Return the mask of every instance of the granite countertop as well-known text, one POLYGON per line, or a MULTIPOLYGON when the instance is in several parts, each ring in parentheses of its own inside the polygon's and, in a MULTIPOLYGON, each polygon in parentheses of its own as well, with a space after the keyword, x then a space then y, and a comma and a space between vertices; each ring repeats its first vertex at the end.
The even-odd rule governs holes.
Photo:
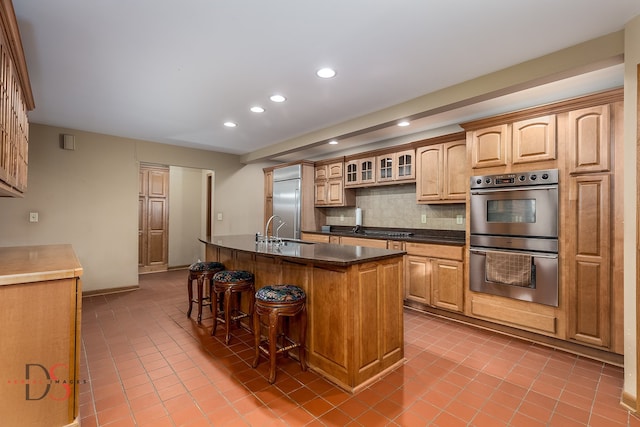
POLYGON ((0 285, 9 285, 51 280, 55 280, 78 277, 82 275, 83 270, 71 245, 62 244, 58 245, 23 246, 15 247, 0 247, 0 285))
POLYGON ((390 240, 423 243, 443 244, 457 246, 465 246, 465 231, 426 229, 401 229, 379 228, 368 227, 363 229, 357 233, 353 231, 353 227, 335 226, 331 226, 331 231, 327 232, 319 231, 302 231, 308 233, 364 238, 390 240))
POLYGON ((285 239, 283 245, 278 246, 256 242, 255 235, 230 235, 226 236, 210 236, 198 239, 203 243, 226 248, 259 254, 273 255, 297 261, 303 260, 321 264, 326 264, 342 266, 346 266, 390 258, 405 255, 405 251, 333 244, 305 242, 293 239, 285 239))

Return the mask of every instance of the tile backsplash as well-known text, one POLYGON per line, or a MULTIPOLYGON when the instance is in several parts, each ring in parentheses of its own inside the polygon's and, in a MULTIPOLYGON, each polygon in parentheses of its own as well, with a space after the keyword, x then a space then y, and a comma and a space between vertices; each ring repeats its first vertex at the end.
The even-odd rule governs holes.
MULTIPOLYGON (((367 227, 379 227, 420 229, 465 230, 465 204, 437 204, 425 205, 416 203, 416 184, 405 184, 357 189, 356 194, 356 206, 362 209, 362 226, 367 227), (421 222, 423 214, 426 218, 426 223, 421 222), (458 217, 462 217, 461 224, 458 224, 458 217)), ((326 208, 326 225, 343 226, 355 226, 355 207, 346 207, 344 208, 326 208)))

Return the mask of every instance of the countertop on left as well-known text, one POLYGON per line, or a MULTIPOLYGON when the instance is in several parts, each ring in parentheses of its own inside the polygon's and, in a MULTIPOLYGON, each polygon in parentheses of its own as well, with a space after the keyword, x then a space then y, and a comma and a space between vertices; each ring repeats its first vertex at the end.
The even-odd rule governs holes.
POLYGON ((53 245, 24 246, 12 247, 0 247, 0 285, 6 285, 21 284, 31 282, 62 279, 67 278, 80 277, 83 271, 82 267, 71 245, 67 244, 53 245))
POLYGON ((406 251, 342 245, 323 243, 317 243, 287 240, 282 246, 268 245, 262 242, 256 242, 255 235, 231 235, 227 236, 208 236, 199 240, 203 243, 243 251, 271 255, 300 260, 306 260, 318 263, 345 266, 389 258, 404 255, 406 251))

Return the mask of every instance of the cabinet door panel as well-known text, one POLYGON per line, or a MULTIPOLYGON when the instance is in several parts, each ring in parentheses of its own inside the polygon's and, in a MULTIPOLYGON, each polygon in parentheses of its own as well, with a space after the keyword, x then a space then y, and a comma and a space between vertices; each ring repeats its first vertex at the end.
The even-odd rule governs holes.
POLYGON ((589 175, 570 178, 570 207, 571 235, 575 236, 568 244, 568 281, 569 296, 568 335, 570 339, 601 347, 608 347, 610 343, 611 288, 610 279, 610 182, 608 175, 589 175))
POLYGON ((418 201, 440 200, 442 192, 443 160, 442 144, 419 148, 417 152, 418 172, 416 187, 418 201))
POLYGON ((411 180, 415 179, 416 175, 415 158, 415 154, 414 150, 405 150, 394 154, 395 167, 394 174, 394 179, 398 181, 407 180, 411 180))
POLYGON ((433 287, 432 300, 432 304, 437 307, 460 312, 463 310, 463 292, 464 288, 463 281, 463 266, 462 262, 449 260, 432 259, 432 283, 433 287))
POLYGON ((513 123, 512 127, 513 137, 512 135, 513 164, 543 161, 556 159, 556 115, 550 115, 542 117, 515 122, 513 123))
POLYGON ((465 200, 467 191, 469 184, 468 179, 466 157, 466 141, 457 141, 444 144, 444 159, 443 198, 449 200, 465 200))
POLYGON ((357 185, 358 181, 358 161, 350 161, 345 164, 345 186, 357 185))
POLYGON ((338 178, 342 178, 343 174, 343 162, 336 162, 338 163, 334 163, 327 165, 327 174, 326 178, 329 179, 338 178))
POLYGON ((499 125, 471 132, 472 156, 472 167, 477 168, 503 166, 507 166, 507 148, 510 142, 509 140, 508 125, 499 125))
POLYGON ((405 298, 409 300, 415 301, 426 305, 430 304, 431 284, 431 264, 428 258, 419 256, 407 255, 405 259, 406 264, 405 283, 405 298))
POLYGON ((315 190, 315 205, 323 205, 327 204, 328 200, 327 199, 327 183, 325 182, 317 182, 314 184, 315 190))
POLYGON ((323 180, 327 179, 327 165, 324 165, 320 166, 316 166, 314 171, 315 175, 315 180, 323 180))
POLYGON ((169 174, 164 170, 157 171, 152 169, 148 170, 148 196, 153 197, 166 197, 168 194, 168 184, 169 174))
POLYGON ((569 116, 569 173, 576 173, 610 171, 609 143, 610 133, 610 105, 603 105, 570 112, 569 116))
POLYGON ((341 179, 334 180, 330 180, 326 183, 327 187, 326 192, 327 196, 326 201, 328 204, 335 205, 343 205, 343 195, 344 193, 342 181, 341 179))
POLYGON ((392 181, 394 177, 393 175, 394 169, 394 158, 392 154, 383 156, 379 156, 376 158, 377 170, 377 182, 385 182, 392 181))

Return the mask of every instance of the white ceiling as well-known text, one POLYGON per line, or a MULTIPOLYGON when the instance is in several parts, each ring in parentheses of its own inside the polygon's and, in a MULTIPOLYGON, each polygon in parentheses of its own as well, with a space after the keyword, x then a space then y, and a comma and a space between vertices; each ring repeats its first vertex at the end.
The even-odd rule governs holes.
MULTIPOLYGON (((625 23, 640 13, 640 0, 349 0, 304 1, 300 0, 121 0, 99 1, 77 0, 13 0, 28 66, 36 107, 29 115, 31 122, 234 154, 247 153, 355 118, 624 28, 625 23), (338 70, 335 79, 325 80, 315 77, 315 70, 328 65, 338 70), (275 104, 267 99, 275 92, 288 97, 285 103, 275 104), (252 105, 261 105, 267 110, 260 115, 248 111, 252 105), (229 120, 239 123, 235 129, 226 128, 222 123, 229 120)), ((424 119, 403 132, 410 133, 447 126, 515 106, 527 106, 522 97, 511 96, 472 108, 461 109, 424 119)), ((622 84, 622 66, 616 66, 574 81, 570 90, 583 92, 586 84, 598 89, 622 84)), ((355 142, 362 144, 389 138, 403 138, 396 127, 356 137, 355 142)), ((287 161, 322 155, 322 149, 313 148, 272 158, 287 161)), ((542 94, 542 89, 523 93, 530 102, 542 94)), ((557 95, 562 88, 551 85, 546 89, 557 95)))

